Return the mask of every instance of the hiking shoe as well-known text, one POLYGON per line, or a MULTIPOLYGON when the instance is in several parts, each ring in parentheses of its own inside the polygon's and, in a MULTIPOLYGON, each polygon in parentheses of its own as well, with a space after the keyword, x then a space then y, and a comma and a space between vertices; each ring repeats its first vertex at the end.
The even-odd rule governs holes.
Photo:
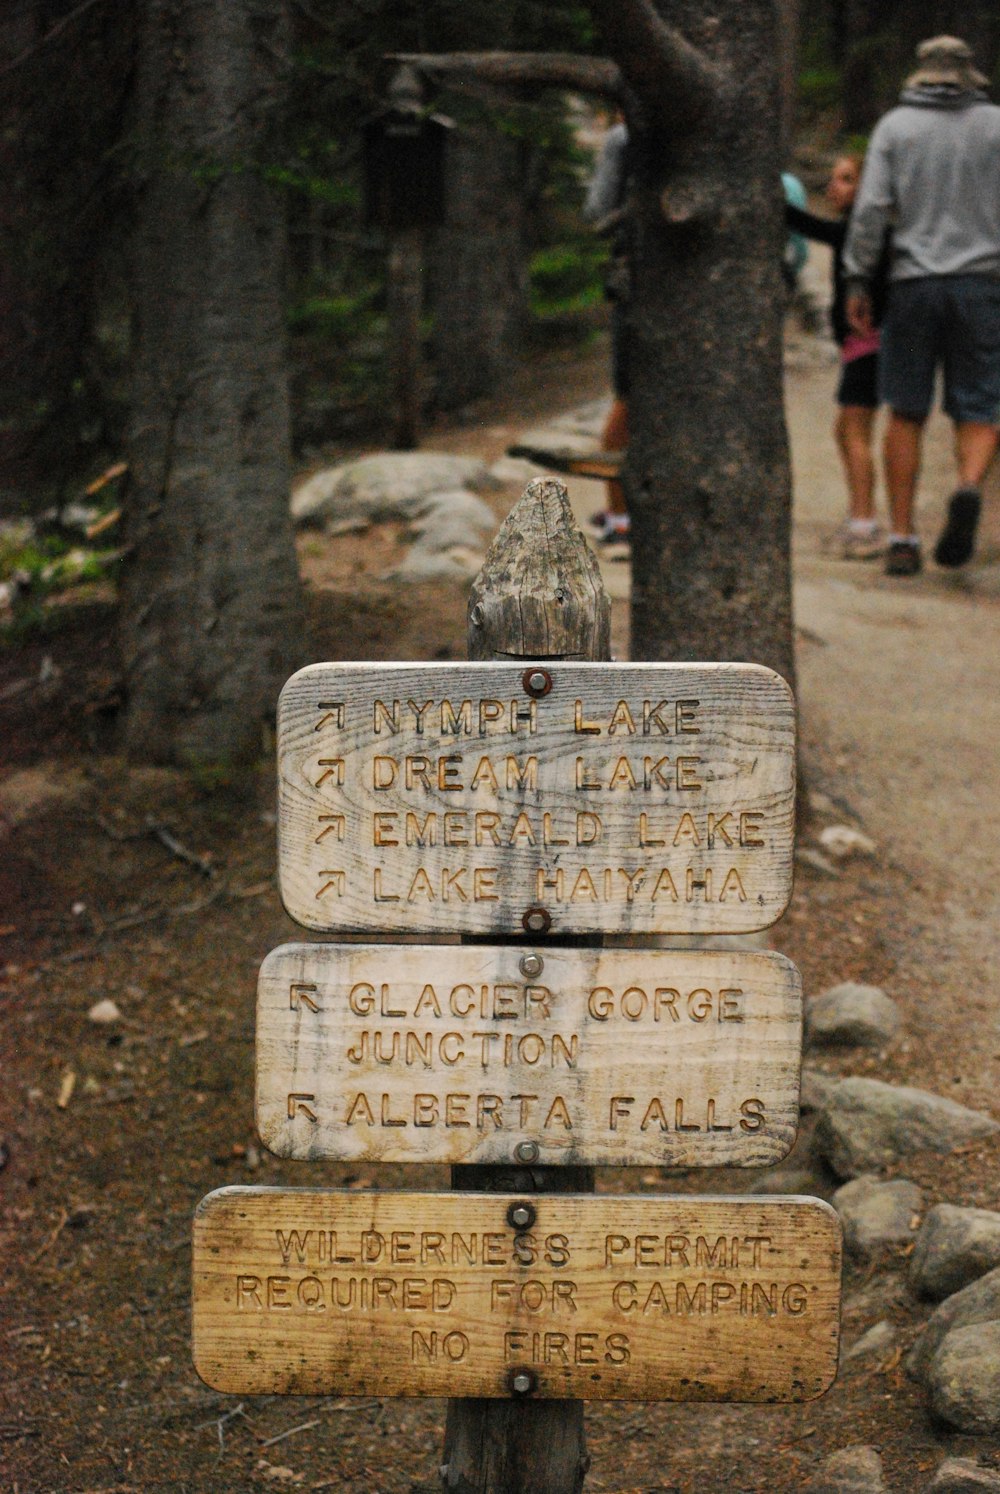
POLYGON ((885 564, 885 574, 893 576, 910 576, 919 573, 922 568, 922 557, 919 545, 898 541, 889 544, 885 564))
POLYGON ((841 558, 848 560, 857 560, 862 561, 876 558, 885 552, 886 544, 884 532, 879 528, 864 532, 851 529, 849 525, 845 525, 838 536, 839 540, 841 558))
POLYGON ((979 493, 971 488, 959 488, 950 498, 947 522, 935 548, 934 557, 939 566, 951 568, 962 566, 970 559, 973 553, 976 533, 981 511, 981 499, 979 493))

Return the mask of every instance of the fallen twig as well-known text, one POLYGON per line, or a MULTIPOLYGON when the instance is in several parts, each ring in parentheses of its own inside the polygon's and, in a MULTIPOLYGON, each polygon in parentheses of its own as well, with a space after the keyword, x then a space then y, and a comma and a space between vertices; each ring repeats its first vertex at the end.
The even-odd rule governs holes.
POLYGON ((321 1424, 319 1418, 294 1426, 258 1444, 261 1449, 268 1448, 299 1433, 313 1428, 321 1424))
POLYGON ((56 1226, 34 1255, 29 1258, 28 1264, 33 1265, 49 1250, 59 1237, 68 1222, 69 1214, 67 1210, 62 1210, 56 1226))
POLYGON ((194 867, 207 877, 212 878, 216 877, 216 870, 209 859, 189 849, 164 826, 152 816, 146 816, 145 823, 147 830, 155 838, 178 859, 194 867))

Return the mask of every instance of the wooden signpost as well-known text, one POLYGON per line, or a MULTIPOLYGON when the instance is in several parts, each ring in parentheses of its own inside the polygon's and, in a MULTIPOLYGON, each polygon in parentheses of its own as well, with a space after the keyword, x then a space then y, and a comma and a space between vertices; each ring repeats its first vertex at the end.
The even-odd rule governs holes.
POLYGON ((785 1156, 796 1134, 802 1029, 800 980, 789 960, 771 952, 468 946, 318 945, 287 945, 271 953, 261 969, 257 1013, 256 1120, 262 1142, 276 1154, 293 1158, 397 1162, 516 1163, 528 1145, 540 1162, 689 1167, 769 1165, 785 1156))
POLYGON ((550 1195, 361 1193, 235 1187, 221 1190, 204 1199, 195 1221, 194 1327, 197 1371, 216 1389, 243 1394, 327 1394, 510 1397, 514 1380, 522 1375, 538 1398, 771 1402, 812 1399, 830 1386, 836 1370, 841 1231, 834 1211, 820 1200, 788 1197, 723 1199, 550 1195))
POLYGON ((790 898, 794 799, 794 707, 786 684, 756 665, 608 665, 608 598, 558 482, 533 482, 500 531, 471 593, 468 665, 312 665, 289 680, 279 706, 279 869, 283 902, 300 925, 323 932, 463 936, 466 943, 285 945, 265 960, 259 980, 256 1115, 264 1144, 285 1158, 452 1163, 452 1194, 226 1188, 202 1201, 194 1226, 194 1358, 201 1377, 222 1392, 449 1396, 442 1483, 457 1494, 580 1494, 586 1468, 583 1399, 794 1401, 820 1395, 836 1375, 841 1231, 835 1213, 817 1199, 594 1196, 593 1166, 763 1166, 781 1159, 795 1138, 801 1041, 801 984, 792 964, 770 951, 653 948, 648 935, 744 933, 769 927, 790 898), (601 948, 605 935, 645 936, 641 947, 601 948))

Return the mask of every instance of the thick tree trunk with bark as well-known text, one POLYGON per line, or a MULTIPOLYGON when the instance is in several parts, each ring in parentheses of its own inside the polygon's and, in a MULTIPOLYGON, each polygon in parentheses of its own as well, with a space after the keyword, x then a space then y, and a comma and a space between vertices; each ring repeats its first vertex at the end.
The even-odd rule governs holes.
POLYGON ((120 634, 126 682, 125 745, 131 754, 153 760, 220 764, 250 760, 260 752, 262 727, 289 672, 301 662, 301 600, 289 512, 289 421, 283 317, 284 213, 263 172, 273 122, 280 110, 287 21, 283 0, 145 0, 136 84, 133 385, 127 535, 129 550, 122 589, 120 634))
POLYGON ((493 390, 507 373, 523 339, 528 313, 528 260, 524 192, 518 144, 498 131, 481 128, 456 130, 448 144, 447 221, 429 236, 426 265, 429 306, 434 318, 431 346, 434 368, 434 402, 439 408, 452 409, 493 390))
POLYGON ((782 396, 782 322, 779 99, 777 9, 772 0, 722 0, 709 19, 698 0, 660 4, 660 20, 643 0, 591 0, 605 42, 631 83, 630 59, 642 53, 638 107, 628 121, 634 144, 630 431, 625 483, 633 524, 632 656, 637 659, 746 660, 768 664, 793 682, 790 580, 790 472, 782 396))

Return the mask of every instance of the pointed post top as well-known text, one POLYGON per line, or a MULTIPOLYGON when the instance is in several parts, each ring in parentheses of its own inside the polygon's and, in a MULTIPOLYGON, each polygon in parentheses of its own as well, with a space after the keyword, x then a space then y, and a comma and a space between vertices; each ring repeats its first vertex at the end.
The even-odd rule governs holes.
POLYGON ((610 604, 596 559, 575 521, 564 484, 554 479, 542 478, 531 481, 499 530, 472 586, 469 599, 468 656, 473 660, 517 658, 607 660, 610 653, 610 604))

